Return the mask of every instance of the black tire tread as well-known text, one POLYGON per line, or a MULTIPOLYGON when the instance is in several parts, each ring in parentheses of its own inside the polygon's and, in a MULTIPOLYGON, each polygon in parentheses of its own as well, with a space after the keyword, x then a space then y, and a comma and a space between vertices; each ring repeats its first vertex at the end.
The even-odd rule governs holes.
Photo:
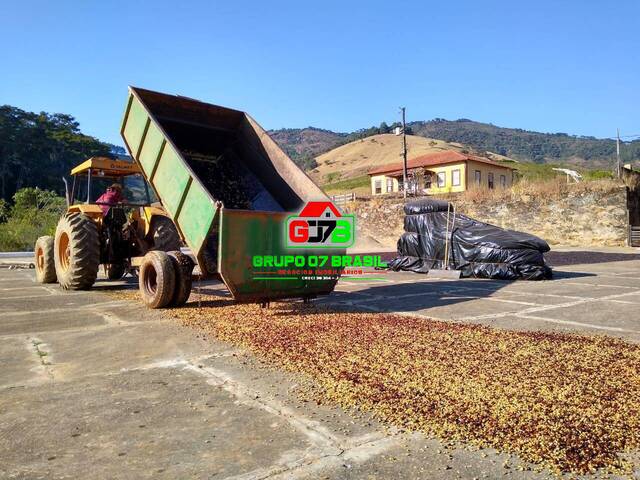
POLYGON ((192 273, 194 266, 193 260, 188 256, 179 251, 172 251, 167 254, 171 257, 176 275, 174 294, 169 305, 171 306, 178 307, 183 306, 187 302, 191 292, 192 286, 192 273))
POLYGON ((40 283, 46 284, 50 283, 54 283, 57 281, 57 277, 55 268, 54 251, 54 237, 50 236, 42 236, 36 240, 34 252, 37 252, 39 248, 42 248, 44 260, 44 270, 39 270, 37 262, 37 257, 36 260, 36 280, 40 283))
POLYGON ((97 224, 89 216, 74 212, 65 214, 58 223, 56 231, 54 250, 57 251, 57 245, 60 234, 65 230, 69 238, 71 253, 69 260, 69 267, 66 271, 62 270, 56 254, 55 263, 56 274, 61 288, 71 290, 81 290, 91 288, 97 278, 100 260, 100 239, 97 224))
POLYGON ((147 253, 144 257, 141 263, 139 273, 139 288, 142 299, 146 306, 153 309, 162 308, 169 306, 175 291, 175 287, 176 275, 172 258, 165 252, 155 250, 147 253), (146 280, 149 268, 153 268, 156 272, 156 276, 157 284, 155 292, 148 291, 146 287, 146 280))

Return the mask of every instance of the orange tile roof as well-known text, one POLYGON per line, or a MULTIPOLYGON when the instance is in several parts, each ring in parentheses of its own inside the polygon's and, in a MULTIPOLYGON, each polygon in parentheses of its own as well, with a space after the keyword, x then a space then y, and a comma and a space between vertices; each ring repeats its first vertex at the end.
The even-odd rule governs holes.
POLYGON ((328 202, 309 202, 305 207, 299 214, 300 217, 320 217, 327 207, 329 208, 336 217, 342 217, 341 213, 337 209, 332 202, 326 201, 328 202))
MULTIPOLYGON (((412 159, 408 159, 407 164, 408 169, 441 165, 460 162, 469 160, 489 164, 494 166, 513 170, 514 168, 499 164, 488 159, 474 155, 460 153, 456 151, 450 151, 439 152, 426 154, 412 159)), ((403 165, 401 161, 398 163, 388 164, 373 169, 368 172, 369 175, 374 175, 386 173, 394 173, 403 169, 403 165)))

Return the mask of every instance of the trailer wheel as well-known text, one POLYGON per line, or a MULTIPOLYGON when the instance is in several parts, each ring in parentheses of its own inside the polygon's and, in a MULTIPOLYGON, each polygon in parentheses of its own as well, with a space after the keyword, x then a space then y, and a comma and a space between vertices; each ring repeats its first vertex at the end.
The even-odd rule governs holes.
POLYGON ((97 225, 91 218, 84 214, 75 212, 64 215, 58 222, 54 243, 54 255, 56 275, 61 288, 75 290, 89 289, 95 282, 98 272, 100 260, 100 239, 97 225))
POLYGON ((139 288, 144 303, 150 308, 154 309, 168 306, 174 295, 176 275, 172 260, 167 253, 153 250, 147 253, 142 260, 139 271, 139 288))
POLYGON ((194 263, 190 257, 178 251, 173 251, 168 253, 171 258, 176 275, 176 279, 174 293, 173 297, 169 305, 179 307, 184 305, 187 301, 190 295, 192 286, 192 272, 194 267, 194 263))
POLYGON ((54 240, 52 236, 42 236, 37 239, 34 250, 35 254, 35 260, 36 280, 40 283, 55 283, 57 279, 55 268, 54 253, 54 240))

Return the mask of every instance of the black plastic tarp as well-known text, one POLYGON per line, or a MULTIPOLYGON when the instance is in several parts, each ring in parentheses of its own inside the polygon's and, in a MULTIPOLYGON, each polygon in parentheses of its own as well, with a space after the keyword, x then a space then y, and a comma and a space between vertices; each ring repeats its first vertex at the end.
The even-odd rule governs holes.
POLYGON ((405 206, 404 232, 398 241, 398 256, 388 264, 390 269, 426 273, 431 269, 442 269, 446 266, 448 254, 448 268, 460 270, 463 277, 471 277, 501 279, 520 279, 537 280, 551 278, 552 271, 545 263, 543 254, 550 250, 548 244, 538 237, 526 233, 509 230, 475 220, 462 214, 453 214, 453 208, 448 202, 428 199, 409 203, 405 206))

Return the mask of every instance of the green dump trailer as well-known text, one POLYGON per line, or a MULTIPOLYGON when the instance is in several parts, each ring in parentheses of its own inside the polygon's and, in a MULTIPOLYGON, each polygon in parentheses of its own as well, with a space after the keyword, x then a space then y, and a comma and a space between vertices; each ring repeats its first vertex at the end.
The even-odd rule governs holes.
MULTIPOLYGON (((292 251, 286 248, 284 223, 288 215, 298 212, 308 201, 330 201, 326 196, 247 113, 183 97, 130 87, 121 133, 127 148, 177 227, 183 239, 193 253, 203 277, 219 276, 236 301, 266 303, 273 299, 294 298, 309 298, 332 292, 337 281, 337 276, 316 276, 317 268, 305 275, 278 275, 278 267, 253 268, 252 257, 264 255, 277 256, 291 255, 292 251)), ((143 258, 140 271, 140 286, 153 298, 145 302, 152 307, 170 306, 172 293, 161 290, 181 288, 179 277, 172 286, 164 277, 162 260, 156 259, 145 267, 143 258)), ((322 250, 322 255, 343 255, 344 249, 322 250)), ((295 250, 296 255, 315 255, 319 250, 295 250)), ((189 281, 189 291, 191 274, 187 266, 189 281)))

